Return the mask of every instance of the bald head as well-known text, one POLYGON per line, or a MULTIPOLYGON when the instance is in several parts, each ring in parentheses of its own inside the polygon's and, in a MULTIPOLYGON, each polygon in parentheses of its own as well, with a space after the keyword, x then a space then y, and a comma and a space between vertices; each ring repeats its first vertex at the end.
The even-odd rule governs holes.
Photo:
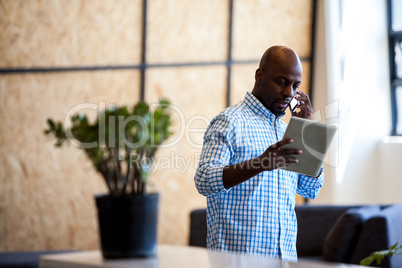
POLYGON ((301 66, 301 64, 300 60, 298 56, 293 50, 288 47, 284 46, 273 46, 269 48, 268 48, 263 55, 260 61, 259 67, 264 69, 268 69, 270 64, 273 64, 281 62, 290 61, 301 66))
POLYGON ((260 61, 259 67, 256 71, 255 76, 255 83, 252 93, 260 102, 274 114, 278 116, 283 114, 289 103, 296 93, 298 88, 301 83, 302 73, 302 66, 298 55, 290 48, 283 46, 273 46, 266 50, 260 61))

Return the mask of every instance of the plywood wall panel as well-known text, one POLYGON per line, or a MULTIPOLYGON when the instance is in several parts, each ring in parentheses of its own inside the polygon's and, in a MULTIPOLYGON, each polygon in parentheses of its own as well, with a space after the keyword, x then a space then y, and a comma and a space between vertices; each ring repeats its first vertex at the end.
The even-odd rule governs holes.
POLYGON ((117 3, 112 0, 88 0, 84 1, 76 0, 42 0, 32 1, 16 0, 14 1, 1 1, 0 10, 0 67, 38 67, 61 66, 106 65, 115 64, 139 64, 140 58, 142 0, 122 0, 117 3))
POLYGON ((181 1, 183 0, 149 0, 149 21, 147 35, 147 61, 151 63, 159 63, 209 61, 219 61, 226 60, 227 55, 228 37, 229 0, 224 0, 220 1, 210 0, 199 1, 195 0, 181 1))
POLYGON ((312 14, 312 0, 285 0, 281 1, 271 0, 262 1, 258 0, 240 0, 235 2, 234 11, 233 55, 234 59, 259 59, 261 52, 270 46, 275 45, 285 45, 291 47, 298 53, 300 57, 309 57, 311 53, 311 36, 312 14))
POLYGON ((310 71, 311 63, 308 61, 303 61, 302 64, 303 71, 302 78, 302 82, 299 88, 299 90, 300 90, 305 93, 310 94, 309 92, 310 88, 310 71))
MULTIPOLYGON (((84 250, 99 248, 93 194, 107 191, 101 176, 95 172, 83 152, 72 145, 57 150, 52 139, 43 135, 47 117, 64 120, 68 111, 80 104, 107 105, 111 103, 132 105, 140 99, 140 75, 138 70, 120 71, 96 71, 44 73, 0 76, 0 118, 3 127, 0 131, 0 251, 69 249, 84 250)), ((142 0, 36 0, 0 0, 0 68, 139 64, 141 51, 142 0)), ((214 66, 173 68, 151 68, 146 70, 145 99, 152 103, 163 97, 168 97, 174 106, 174 135, 157 154, 155 171, 151 176, 154 189, 162 194, 158 227, 160 244, 188 244, 189 214, 192 209, 206 206, 205 198, 198 194, 194 186, 193 178, 201 149, 203 134, 210 120, 226 106, 226 66, 214 66)), ((147 59, 149 63, 226 61, 228 42, 229 0, 218 1, 172 0, 148 0, 147 59)), ((302 57, 310 57, 311 0, 286 0, 282 1, 234 0, 233 54, 234 60, 259 59, 268 46, 279 43, 292 47, 302 57)), ((257 64, 235 65, 232 74, 232 104, 243 99, 245 92, 252 89, 257 64)), ((308 88, 308 62, 303 62, 304 69, 302 91, 308 88)), ((87 109, 93 119, 97 111, 87 109)))
POLYGON ((254 64, 249 64, 239 65, 233 66, 232 70, 231 93, 231 101, 230 99, 232 105, 237 103, 243 100, 245 95, 247 91, 252 91, 254 85, 255 77, 255 71, 258 67, 258 63, 254 64))
POLYGON ((189 216, 192 209, 206 207, 206 198, 197 193, 194 183, 194 177, 202 146, 203 135, 207 126, 212 118, 225 108, 225 82, 226 68, 222 67, 200 67, 151 70, 147 76, 148 87, 146 97, 148 101, 154 102, 161 97, 168 97, 174 107, 172 113, 174 124, 173 129, 174 133, 172 137, 159 152, 156 157, 156 161, 160 164, 151 177, 156 187, 161 194, 160 223, 160 229, 159 236, 161 243, 178 244, 188 244, 189 216))
POLYGON ((138 82, 139 73, 135 71, 117 71, 111 72, 70 73, 2 76, 0 82, 0 118, 3 127, 0 131, 0 251, 59 249, 94 249, 98 247, 97 223, 93 195, 106 191, 102 178, 93 168, 92 164, 86 157, 82 150, 70 144, 59 149, 54 147, 54 140, 43 134, 48 116, 63 122, 69 110, 79 104, 92 103, 97 104, 101 103, 134 104, 138 99, 138 82))

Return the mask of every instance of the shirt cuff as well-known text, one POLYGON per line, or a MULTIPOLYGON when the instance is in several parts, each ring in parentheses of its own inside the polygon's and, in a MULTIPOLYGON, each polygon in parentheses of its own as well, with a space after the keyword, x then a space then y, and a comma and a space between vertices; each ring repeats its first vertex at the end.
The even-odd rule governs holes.
POLYGON ((225 188, 223 182, 223 172, 224 166, 212 166, 214 167, 210 167, 209 174, 209 178, 210 187, 212 188, 215 193, 220 192, 226 192, 229 190, 225 188))

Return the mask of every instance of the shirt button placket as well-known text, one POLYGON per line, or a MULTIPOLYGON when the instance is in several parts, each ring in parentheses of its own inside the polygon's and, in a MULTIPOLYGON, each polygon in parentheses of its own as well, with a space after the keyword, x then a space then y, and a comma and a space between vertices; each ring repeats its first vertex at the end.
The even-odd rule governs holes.
POLYGON ((285 247, 285 241, 284 237, 286 232, 286 226, 285 222, 286 222, 285 216, 284 199, 284 193, 282 177, 283 174, 281 169, 278 170, 278 171, 279 197, 279 202, 280 230, 280 241, 279 241, 282 254, 283 254, 283 250, 285 247))

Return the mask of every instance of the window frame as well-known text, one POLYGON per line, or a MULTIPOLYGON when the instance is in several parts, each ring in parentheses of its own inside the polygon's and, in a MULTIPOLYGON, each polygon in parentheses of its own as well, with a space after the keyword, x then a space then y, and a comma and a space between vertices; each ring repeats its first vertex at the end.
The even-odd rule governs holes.
MULTIPOLYGON (((402 86, 402 78, 398 78, 396 72, 397 65, 395 61, 396 52, 395 51, 395 44, 397 41, 402 42, 402 31, 394 31, 392 25, 393 20, 392 9, 392 0, 387 0, 387 17, 388 35, 389 57, 389 62, 390 84, 391 109, 392 126, 391 133, 392 136, 402 136, 402 133, 398 133, 397 127, 398 127, 398 109, 397 96, 396 92, 397 88, 402 86)), ((402 120, 399 118, 400 124, 402 124, 402 120)), ((400 106, 399 109, 402 109, 400 106)))

